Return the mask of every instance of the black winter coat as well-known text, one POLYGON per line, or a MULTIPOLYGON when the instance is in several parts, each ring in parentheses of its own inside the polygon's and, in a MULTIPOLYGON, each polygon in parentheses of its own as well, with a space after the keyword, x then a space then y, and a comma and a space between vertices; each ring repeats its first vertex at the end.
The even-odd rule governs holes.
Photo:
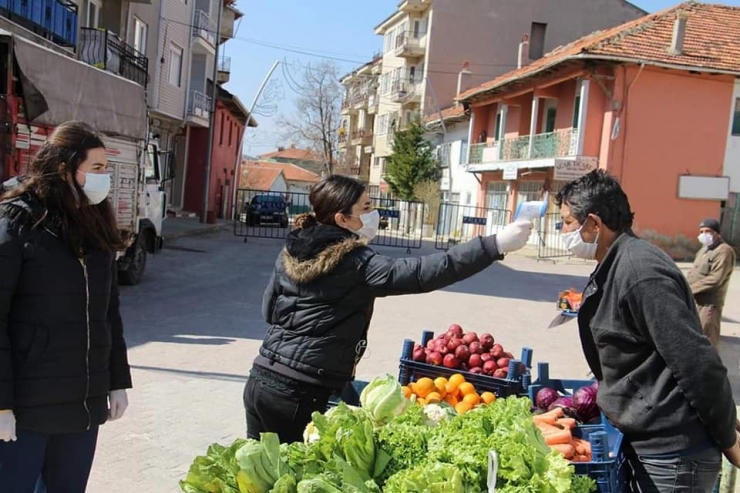
POLYGON ((39 205, 30 196, 4 202, 0 207, 0 409, 12 409, 16 416, 17 428, 45 433, 80 432, 105 422, 107 418, 107 398, 110 390, 131 388, 131 379, 119 308, 116 261, 112 253, 92 253, 79 260, 60 239, 42 223, 32 228, 27 217, 40 217, 39 205))
POLYGON ((277 260, 274 273, 265 292, 263 303, 263 315, 269 327, 255 364, 289 377, 324 387, 339 389, 354 376, 354 369, 365 351, 367 335, 375 298, 388 296, 431 292, 467 278, 481 271, 503 257, 498 252, 494 237, 477 238, 444 252, 418 258, 393 259, 378 254, 352 233, 334 226, 319 225, 293 231, 289 236, 285 248, 277 260))

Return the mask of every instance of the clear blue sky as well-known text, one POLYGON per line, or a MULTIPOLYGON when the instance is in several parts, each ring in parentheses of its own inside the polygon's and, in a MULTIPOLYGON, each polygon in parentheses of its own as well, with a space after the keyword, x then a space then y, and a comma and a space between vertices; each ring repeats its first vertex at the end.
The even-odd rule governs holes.
MULTIPOLYGON (((225 55, 232 57, 230 82, 226 87, 240 98, 246 107, 250 105, 263 78, 275 60, 286 60, 290 63, 289 70, 298 77, 298 65, 321 59, 290 51, 297 50, 342 59, 337 61, 342 70, 348 72, 355 66, 367 62, 382 45, 382 38, 374 34, 374 27, 395 10, 399 0, 238 0, 237 8, 245 14, 238 25, 237 37, 226 44, 225 55)), ((277 146, 288 144, 280 140, 281 132, 277 125, 277 117, 267 118, 256 115, 260 128, 249 130, 243 153, 254 155, 268 152, 277 146)), ((281 86, 282 96, 278 104, 278 114, 290 115, 293 110, 292 92, 284 80, 282 69, 278 68, 273 77, 281 86)), ((650 13, 679 3, 679 0, 632 0, 636 4, 650 13)), ((740 6, 740 0, 725 0, 717 3, 740 6)))

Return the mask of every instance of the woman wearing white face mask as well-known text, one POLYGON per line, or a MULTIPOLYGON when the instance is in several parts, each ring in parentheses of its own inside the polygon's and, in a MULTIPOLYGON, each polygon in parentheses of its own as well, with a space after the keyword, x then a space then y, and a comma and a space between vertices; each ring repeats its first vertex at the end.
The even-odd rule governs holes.
POLYGON ((111 177, 106 173, 106 155, 102 139, 89 126, 76 122, 69 122, 60 126, 50 135, 29 167, 27 176, 0 198, 0 492, 31 492, 40 476, 49 492, 81 493, 85 490, 95 451, 99 424, 122 417, 127 405, 126 389, 132 386, 119 308, 115 251, 124 248, 108 198, 111 177))
POLYGON ((244 391, 248 437, 258 439, 261 432, 276 432, 282 442, 299 441, 314 411, 325 412, 330 396, 343 388, 353 378, 355 369, 364 352, 375 298, 387 296, 428 292, 442 288, 480 272, 507 253, 524 247, 533 225, 525 221, 510 224, 496 236, 480 237, 441 253, 418 258, 394 259, 380 255, 366 245, 377 233, 379 217, 361 183, 348 177, 334 175, 324 179, 313 188, 309 197, 314 213, 299 216, 275 265, 275 270, 264 295, 263 315, 269 326, 244 391))

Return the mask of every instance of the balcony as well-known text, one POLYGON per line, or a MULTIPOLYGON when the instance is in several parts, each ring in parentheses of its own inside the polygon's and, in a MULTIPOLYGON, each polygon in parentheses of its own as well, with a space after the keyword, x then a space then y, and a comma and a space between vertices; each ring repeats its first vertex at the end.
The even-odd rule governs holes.
POLYGON ((193 30, 192 33, 194 40, 202 40, 207 44, 209 51, 215 48, 216 40, 215 32, 216 30, 216 26, 207 13, 202 10, 197 9, 194 14, 193 30))
POLYGON ((339 148, 346 148, 348 143, 348 138, 346 133, 342 132, 339 133, 338 140, 339 148))
POLYGON ((342 102, 341 113, 342 114, 346 115, 354 113, 357 111, 351 103, 351 95, 349 96, 345 96, 345 97, 342 102))
POLYGON ((372 92, 368 97, 368 101, 367 112, 369 114, 376 114, 378 109, 378 103, 379 99, 376 92, 372 92))
POLYGON ((421 102, 421 84, 403 80, 394 80, 391 85, 391 92, 389 98, 393 103, 399 103, 403 105, 417 104, 421 102))
POLYGON ((211 98, 200 92, 199 91, 191 90, 188 105, 188 122, 204 127, 209 126, 209 117, 211 109, 211 98))
POLYGON ((0 0, 0 16, 5 17, 17 24, 61 46, 70 47, 75 47, 77 43, 78 9, 77 5, 71 1, 61 0, 0 0))
POLYGON ((497 142, 474 144, 469 147, 468 164, 483 164, 497 162, 559 158, 577 155, 578 129, 569 128, 547 133, 528 135, 509 137, 497 142))
POLYGON ((402 58, 416 58, 423 57, 426 52, 426 37, 422 35, 415 37, 407 32, 402 32, 397 35, 395 42, 395 47, 394 56, 402 58))
POLYGON ((372 130, 359 129, 352 132, 351 139, 351 144, 354 146, 361 146, 370 145, 372 142, 373 134, 372 130))
POLYGON ((113 73, 146 87, 148 83, 148 58, 123 41, 114 33, 106 29, 84 28, 80 28, 80 37, 78 51, 78 58, 90 65, 113 73))
POLYGON ((218 75, 217 79, 219 84, 224 84, 230 81, 231 62, 231 57, 222 57, 218 62, 218 75))

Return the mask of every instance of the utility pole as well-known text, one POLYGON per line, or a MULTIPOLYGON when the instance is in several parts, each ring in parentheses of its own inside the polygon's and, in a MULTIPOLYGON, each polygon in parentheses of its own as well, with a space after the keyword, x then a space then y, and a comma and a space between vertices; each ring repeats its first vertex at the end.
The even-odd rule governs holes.
POLYGON ((211 103, 209 125, 209 135, 207 143, 203 199, 201 221, 203 223, 207 222, 207 217, 209 202, 210 182, 210 178, 212 166, 212 158, 213 142, 215 131, 215 114, 217 105, 218 87, 217 79, 218 77, 218 68, 221 36, 220 31, 223 12, 223 4, 224 0, 218 0, 218 16, 215 37, 215 49, 213 70, 212 74, 211 103))
MULTIPOLYGON (((267 85, 272 75, 280 63, 280 61, 276 60, 264 78, 256 93, 248 112, 247 119, 241 139, 240 150, 243 149, 243 145, 249 126, 249 122, 251 119, 258 102, 259 98, 267 85)), ((241 150, 235 162, 234 175, 234 180, 232 204, 232 216, 236 221, 238 190, 239 189, 240 167, 242 157, 241 150)))

